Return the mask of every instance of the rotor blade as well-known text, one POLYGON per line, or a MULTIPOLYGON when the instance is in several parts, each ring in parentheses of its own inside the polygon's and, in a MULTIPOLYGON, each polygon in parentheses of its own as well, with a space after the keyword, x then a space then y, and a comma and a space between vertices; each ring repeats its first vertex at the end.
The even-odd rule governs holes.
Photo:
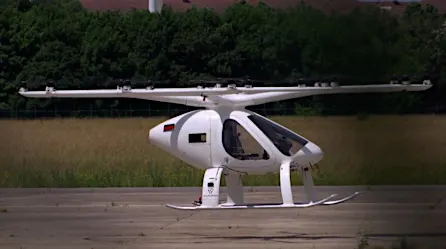
POLYGON ((144 96, 150 97, 177 96, 206 96, 228 94, 235 93, 233 89, 224 88, 218 89, 214 89, 212 88, 208 89, 186 88, 164 88, 162 89, 131 89, 127 90, 123 89, 119 89, 111 90, 113 89, 90 90, 53 90, 49 89, 45 91, 27 91, 23 89, 18 92, 23 96, 33 98, 104 98, 144 98, 144 96))
POLYGON ((341 93, 359 93, 388 92, 411 91, 423 91, 429 89, 433 85, 427 84, 414 84, 410 85, 400 84, 377 84, 373 85, 358 85, 336 86, 319 86, 315 87, 311 86, 307 87, 259 87, 244 89, 238 88, 236 89, 245 93, 253 94, 256 93, 278 92, 289 93, 300 93, 308 95, 328 94, 341 93))
POLYGON ((145 96, 152 97, 161 96, 202 96, 221 95, 241 93, 249 94, 266 93, 300 93, 305 96, 324 94, 347 93, 385 92, 414 91, 423 91, 428 89, 433 85, 429 84, 408 85, 402 84, 384 84, 380 85, 360 85, 338 86, 304 87, 257 87, 253 88, 249 87, 229 88, 171 88, 149 89, 135 89, 127 88, 93 90, 56 90, 50 86, 44 91, 28 91, 22 88, 18 92, 25 97, 40 98, 50 98, 54 97, 61 98, 111 98, 115 97, 138 98, 142 98, 145 96))
POLYGON ((411 85, 399 84, 365 85, 332 86, 304 87, 258 87, 241 89, 240 87, 236 89, 243 92, 246 93, 238 96, 227 96, 231 100, 236 101, 241 105, 246 106, 250 106, 286 100, 318 95, 332 94, 367 93, 384 93, 410 91, 425 91, 433 86, 430 84, 426 83, 424 84, 411 85))

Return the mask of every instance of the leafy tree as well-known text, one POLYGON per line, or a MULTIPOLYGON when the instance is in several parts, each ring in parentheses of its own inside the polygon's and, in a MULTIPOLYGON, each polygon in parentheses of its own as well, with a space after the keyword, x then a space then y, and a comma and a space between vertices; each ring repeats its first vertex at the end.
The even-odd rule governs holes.
MULTIPOLYGON (((150 79, 170 79, 178 82, 179 86, 187 83, 186 79, 205 76, 237 77, 246 76, 262 79, 287 79, 305 76, 342 76, 347 79, 343 83, 361 84, 386 80, 394 74, 414 74, 420 72, 428 72, 435 76, 436 88, 428 93, 378 96, 373 95, 373 100, 366 94, 347 96, 321 96, 270 104, 294 108, 297 104, 311 107, 299 112, 312 113, 323 113, 337 105, 339 114, 363 112, 412 112, 446 104, 445 64, 446 32, 445 19, 433 6, 416 4, 410 5, 401 17, 370 7, 357 9, 347 14, 327 14, 304 4, 285 9, 275 9, 261 3, 255 6, 241 2, 233 5, 221 14, 206 8, 192 8, 185 12, 176 12, 166 6, 161 14, 152 14, 144 10, 135 10, 124 13, 115 11, 93 12, 85 10, 78 1, 70 0, 5 0, 0 5, 0 110, 35 110, 73 109, 87 109, 94 108, 105 112, 113 108, 147 108, 147 102, 138 100, 82 100, 70 99, 56 100, 26 99, 17 94, 20 82, 25 80, 29 88, 41 88, 47 80, 55 80, 57 88, 81 88, 114 87, 113 78, 150 79)), ((165 103, 150 103, 151 108, 164 109, 165 103)))

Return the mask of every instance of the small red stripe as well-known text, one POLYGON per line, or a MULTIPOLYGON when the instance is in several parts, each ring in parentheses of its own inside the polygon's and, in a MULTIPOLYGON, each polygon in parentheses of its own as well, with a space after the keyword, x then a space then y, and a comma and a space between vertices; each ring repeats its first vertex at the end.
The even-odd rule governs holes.
POLYGON ((172 131, 174 129, 175 125, 173 124, 168 124, 170 125, 165 125, 164 128, 164 132, 168 131, 172 131))

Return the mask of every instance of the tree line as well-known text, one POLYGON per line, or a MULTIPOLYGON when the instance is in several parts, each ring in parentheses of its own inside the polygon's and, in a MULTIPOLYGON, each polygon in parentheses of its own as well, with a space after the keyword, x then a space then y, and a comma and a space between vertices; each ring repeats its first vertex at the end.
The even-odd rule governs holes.
MULTIPOLYGON (((205 8, 192 8, 186 12, 176 12, 165 6, 161 14, 153 14, 145 10, 135 10, 123 13, 113 11, 97 12, 88 11, 76 0, 7 0, 0 3, 0 110, 38 110, 71 109, 74 113, 80 109, 110 110, 110 108, 147 109, 148 101, 121 99, 106 100, 76 99, 27 99, 16 93, 24 80, 29 89, 43 89, 48 80, 53 80, 57 89, 115 88, 116 84, 109 79, 158 80, 171 80, 180 85, 188 84, 186 80, 203 76, 228 77, 241 77, 248 76, 255 79, 280 80, 311 76, 338 76, 355 80, 354 84, 388 81, 394 75, 429 74, 434 85, 433 89, 421 93, 317 96, 270 104, 275 107, 281 106, 292 107, 306 106, 305 112, 319 114, 327 113, 348 114, 363 112, 388 113, 408 113, 428 111, 446 105, 446 85, 445 81, 446 65, 446 18, 431 5, 410 4, 401 17, 373 7, 356 9, 347 14, 326 14, 303 3, 289 9, 275 9, 261 3, 255 6, 241 2, 233 5, 221 14, 205 8)), ((150 107, 161 110, 165 103, 151 102, 150 107)))

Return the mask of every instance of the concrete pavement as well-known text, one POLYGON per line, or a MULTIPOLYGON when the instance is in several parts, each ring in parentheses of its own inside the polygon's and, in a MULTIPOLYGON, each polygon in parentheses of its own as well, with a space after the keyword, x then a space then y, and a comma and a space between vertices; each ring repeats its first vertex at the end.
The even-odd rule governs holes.
MULTIPOLYGON (((167 208, 164 204, 188 204, 200 194, 201 188, 157 188, 61 189, 0 189, 0 248, 59 249, 84 248, 197 248, 334 248, 358 248, 358 241, 366 235, 371 246, 388 245, 399 241, 403 237, 417 248, 446 248, 446 199, 446 186, 410 186, 404 187, 382 186, 378 187, 318 187, 320 197, 335 193, 341 197, 359 190, 364 192, 357 198, 349 202, 334 206, 321 206, 303 209, 197 211, 180 211, 167 208)), ((256 187, 244 189, 246 202, 280 202, 280 187, 256 187)), ((303 188, 293 187, 295 199, 304 201, 303 188)))

